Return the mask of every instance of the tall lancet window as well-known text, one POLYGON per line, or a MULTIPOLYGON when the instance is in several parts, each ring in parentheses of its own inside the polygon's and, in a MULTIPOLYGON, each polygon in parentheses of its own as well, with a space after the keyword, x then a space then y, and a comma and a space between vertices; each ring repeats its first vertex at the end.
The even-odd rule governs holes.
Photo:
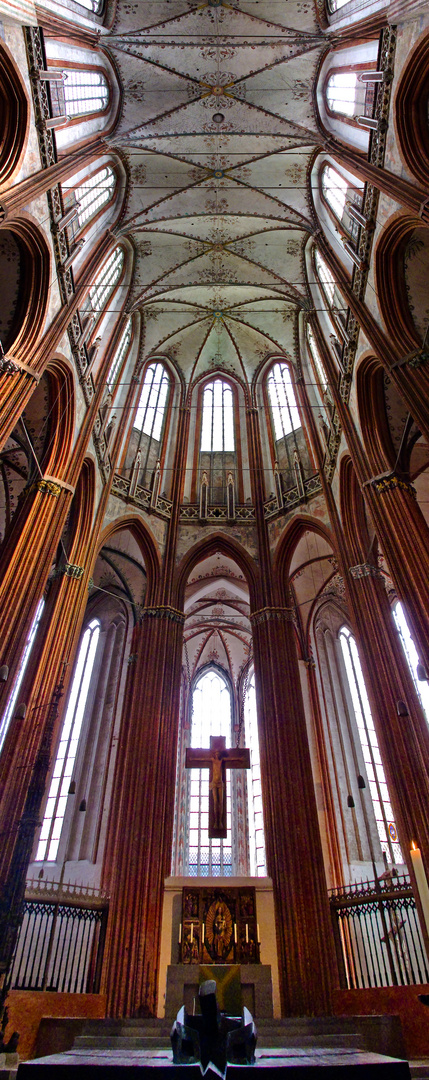
POLYGON ((399 842, 379 747, 372 716, 355 639, 347 627, 343 625, 339 635, 356 722, 360 739, 369 787, 382 850, 392 863, 403 863, 403 858, 399 842))
POLYGON ((207 473, 209 490, 208 499, 211 504, 225 504, 227 495, 228 473, 235 479, 235 468, 236 464, 234 426, 234 401, 232 387, 220 377, 207 384, 203 390, 200 453, 200 481, 203 473, 207 473))
POLYGON ((250 871, 252 876, 266 876, 265 846, 263 813, 260 758, 256 703, 255 677, 253 672, 246 691, 244 706, 245 742, 250 751, 250 772, 247 776, 248 794, 248 815, 249 833, 250 871))
POLYGON ((78 209, 77 217, 68 226, 69 235, 74 237, 89 222, 112 200, 117 182, 116 176, 111 166, 106 166, 96 172, 86 180, 74 187, 72 181, 62 186, 65 205, 67 210, 77 205, 78 209))
POLYGON ((39 602, 29 631, 21 661, 16 674, 13 687, 3 716, 0 723, 0 751, 3 744, 10 722, 14 713, 15 706, 19 704, 18 697, 30 656, 42 614, 45 602, 43 597, 39 602))
POLYGON ((266 383, 274 437, 274 454, 277 462, 283 490, 288 490, 297 485, 301 493, 304 479, 314 471, 309 458, 308 450, 295 397, 290 368, 287 363, 277 362, 270 370, 266 383))
POLYGON ((413 640, 409 630, 402 604, 398 600, 393 609, 393 613, 397 630, 400 638, 413 680, 417 694, 428 721, 429 723, 429 684, 427 680, 419 680, 418 675, 419 657, 413 640))
POLYGON ((132 479, 138 478, 139 483, 146 487, 149 485, 161 453, 162 438, 165 425, 170 388, 170 377, 162 362, 153 362, 147 368, 145 374, 127 454, 127 466, 131 474, 132 479))
MULTIPOLYGON (((209 769, 192 769, 188 778, 189 791, 188 804, 188 865, 184 872, 192 876, 232 876, 231 806, 231 792, 229 770, 226 770, 227 826, 227 840, 210 839, 208 834, 209 816, 209 769)), ((191 746, 195 748, 210 748, 210 736, 225 736, 227 748, 231 746, 231 695, 227 681, 217 670, 208 669, 195 682, 192 698, 191 746)))
POLYGON ((53 772, 36 856, 37 861, 55 861, 57 855, 72 776, 87 702, 100 632, 100 622, 94 618, 87 626, 81 642, 53 772))

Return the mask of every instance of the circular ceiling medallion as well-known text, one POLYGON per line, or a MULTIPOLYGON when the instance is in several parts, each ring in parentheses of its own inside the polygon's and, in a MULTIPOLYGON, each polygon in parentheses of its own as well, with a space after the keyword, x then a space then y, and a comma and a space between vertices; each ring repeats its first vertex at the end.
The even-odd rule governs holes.
POLYGON ((222 170, 215 170, 213 173, 213 177, 216 178, 223 178, 225 174, 224 173, 222 170))
POLYGON ((220 113, 217 113, 213 114, 212 119, 214 123, 219 124, 223 123, 224 119, 225 119, 224 114, 220 113))

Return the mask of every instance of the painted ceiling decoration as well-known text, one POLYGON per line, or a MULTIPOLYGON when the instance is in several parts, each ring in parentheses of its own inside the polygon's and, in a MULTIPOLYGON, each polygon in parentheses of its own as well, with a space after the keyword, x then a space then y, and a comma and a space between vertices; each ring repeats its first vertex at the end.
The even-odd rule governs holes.
POLYGON ((128 161, 132 189, 120 232, 132 238, 136 252, 136 269, 129 307, 144 312, 145 356, 166 354, 179 366, 187 384, 219 368, 241 379, 248 387, 264 359, 281 354, 296 362, 296 315, 311 306, 304 279, 303 246, 315 226, 306 190, 307 170, 320 139, 314 116, 312 86, 326 42, 317 25, 311 0, 232 0, 231 4, 217 0, 148 0, 144 3, 119 4, 116 22, 108 41, 124 85, 122 117, 111 141, 128 161))

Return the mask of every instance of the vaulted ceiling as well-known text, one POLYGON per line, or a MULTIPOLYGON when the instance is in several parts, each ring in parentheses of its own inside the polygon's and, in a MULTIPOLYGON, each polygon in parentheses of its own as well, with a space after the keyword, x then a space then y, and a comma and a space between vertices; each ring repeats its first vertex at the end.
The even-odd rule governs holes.
POLYGON ((312 102, 312 89, 321 51, 327 47, 315 20, 313 0, 233 0, 228 4, 222 0, 147 0, 120 2, 108 45, 117 64, 124 89, 122 115, 110 142, 128 159, 131 181, 130 196, 120 230, 133 238, 137 254, 131 305, 145 312, 145 356, 158 351, 173 358, 188 382, 219 366, 250 384, 255 370, 266 357, 280 352, 295 358, 296 311, 309 305, 303 274, 303 244, 314 226, 306 190, 306 170, 319 140, 312 102))

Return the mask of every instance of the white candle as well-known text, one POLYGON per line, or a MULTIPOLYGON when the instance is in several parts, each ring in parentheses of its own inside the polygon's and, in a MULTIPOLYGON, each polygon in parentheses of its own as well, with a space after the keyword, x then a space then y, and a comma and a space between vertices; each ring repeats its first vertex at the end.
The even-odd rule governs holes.
POLYGON ((260 942, 260 937, 259 924, 257 924, 257 939, 258 945, 260 942))
POLYGON ((237 927, 235 923, 234 925, 234 941, 236 945, 237 943, 237 927))
POLYGON ((202 936, 203 942, 204 944, 205 936, 205 925, 203 922, 202 927, 202 936))
POLYGON ((248 932, 248 923, 246 923, 246 942, 247 944, 249 939, 248 932))
POLYGON ((427 931, 429 935, 429 888, 422 860, 420 849, 415 845, 413 840, 411 851, 411 857, 422 908, 426 924, 427 931))
POLYGON ((182 925, 180 922, 179 927, 179 944, 181 944, 182 936, 182 925))
POLYGON ((192 921, 191 923, 191 928, 190 941, 192 944, 193 940, 193 929, 194 925, 192 921))

